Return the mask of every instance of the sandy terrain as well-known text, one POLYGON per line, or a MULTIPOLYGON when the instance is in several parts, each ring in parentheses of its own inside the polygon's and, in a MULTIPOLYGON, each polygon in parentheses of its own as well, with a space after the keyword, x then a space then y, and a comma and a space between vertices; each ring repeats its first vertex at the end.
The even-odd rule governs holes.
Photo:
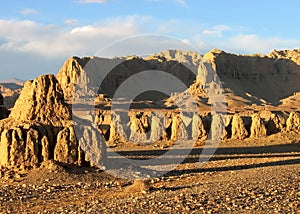
MULTIPOLYGON (((0 210, 4 213, 143 213, 147 212, 158 213, 234 213, 242 212, 249 213, 300 213, 300 207, 300 158, 299 134, 284 134, 280 133, 261 139, 249 139, 241 141, 233 140, 223 141, 213 157, 204 165, 200 165, 198 161, 202 147, 194 148, 189 156, 174 170, 159 178, 150 178, 145 182, 132 184, 133 181, 115 177, 103 171, 92 168, 84 168, 65 166, 49 163, 38 169, 30 171, 1 171, 0 199, 0 210)), ((166 149, 156 149, 144 147, 138 152, 128 152, 137 148, 128 144, 115 150, 123 151, 122 155, 137 159, 150 156, 154 157, 166 149)), ((166 160, 166 168, 171 166, 173 156, 166 160)), ((110 151, 108 155, 109 162, 113 162, 115 158, 110 151)))

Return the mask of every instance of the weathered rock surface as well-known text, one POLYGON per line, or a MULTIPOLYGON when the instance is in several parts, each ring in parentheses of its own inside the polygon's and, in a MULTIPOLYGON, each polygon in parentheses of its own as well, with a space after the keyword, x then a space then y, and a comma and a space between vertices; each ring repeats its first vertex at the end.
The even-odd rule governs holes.
POLYGON ((244 139, 249 136, 247 135, 249 134, 246 128, 245 123, 242 117, 236 114, 237 115, 234 115, 232 119, 232 123, 231 125, 232 129, 231 130, 232 134, 231 138, 234 139, 244 139))
POLYGON ((69 106, 64 101, 64 97, 63 92, 59 84, 54 75, 45 75, 35 79, 35 80, 26 82, 20 96, 11 112, 10 117, 18 121, 32 121, 39 122, 43 124, 52 126, 56 127, 60 127, 66 125, 71 119, 71 111, 69 106))
POLYGON ((163 115, 159 114, 155 113, 157 114, 152 115, 151 120, 151 127, 150 140, 151 142, 155 142, 159 140, 162 140, 164 135, 165 129, 164 131, 163 120, 163 115))
POLYGON ((95 128, 85 127, 75 134, 74 123, 71 119, 72 117, 70 107, 64 101, 63 93, 59 84, 54 75, 45 75, 34 79, 36 80, 26 82, 19 98, 15 105, 9 118, 0 121, 0 131, 1 135, 0 148, 1 153, 0 162, 0 166, 11 168, 34 168, 39 166, 43 161, 52 160, 68 164, 81 164, 88 160, 99 166, 104 156, 103 148, 101 144, 96 146, 94 142, 97 130, 95 128), (83 154, 81 147, 83 143, 86 148, 88 144, 90 150, 86 150, 86 154, 83 154), (84 135, 85 139, 84 143, 80 137, 79 141, 77 138, 84 135), (95 157, 93 149, 98 151, 95 159, 95 157))
POLYGON ((227 53, 221 50, 213 49, 213 50, 205 54, 204 59, 211 63, 213 68, 216 70, 218 75, 222 82, 224 90, 230 99, 234 100, 234 96, 238 96, 241 102, 245 104, 254 103, 262 104, 267 103, 278 103, 280 99, 292 95, 295 91, 300 91, 300 87, 299 83, 300 77, 299 51, 291 51, 273 52, 268 55, 269 56, 256 54, 257 55, 238 55, 227 53))
POLYGON ((180 113, 174 113, 172 116, 171 134, 171 138, 170 139, 174 141, 178 141, 187 140, 189 136, 188 135, 187 128, 185 123, 183 115, 180 113))
POLYGON ((299 113, 295 112, 291 112, 286 122, 286 130, 289 131, 300 131, 300 117, 299 113))
POLYGON ((225 119, 224 115, 215 113, 215 114, 212 115, 212 120, 210 129, 211 139, 211 140, 215 141, 219 141, 227 138, 227 134, 228 134, 225 128, 225 119))
POLYGON ((283 116, 279 114, 273 113, 270 118, 268 122, 266 127, 268 131, 269 136, 270 134, 274 134, 279 132, 283 130, 285 126, 286 120, 283 116))
POLYGON ((300 49, 295 49, 291 50, 275 50, 268 54, 268 57, 278 59, 287 59, 292 61, 299 65, 300 65, 300 49))
POLYGON ((145 143, 147 139, 146 130, 147 129, 149 124, 148 121, 148 120, 143 113, 144 112, 139 112, 135 114, 130 114, 130 132, 131 130, 130 137, 130 141, 134 143, 141 144, 145 143), (147 119, 147 123, 146 121, 147 119))
POLYGON ((252 121, 250 131, 250 137, 253 138, 257 138, 267 136, 267 130, 264 123, 263 119, 259 116, 260 115, 256 113, 252 115, 252 121))
POLYGON ((196 113, 193 115, 192 126, 192 139, 195 141, 201 140, 205 140, 207 137, 207 133, 202 119, 200 115, 196 113))

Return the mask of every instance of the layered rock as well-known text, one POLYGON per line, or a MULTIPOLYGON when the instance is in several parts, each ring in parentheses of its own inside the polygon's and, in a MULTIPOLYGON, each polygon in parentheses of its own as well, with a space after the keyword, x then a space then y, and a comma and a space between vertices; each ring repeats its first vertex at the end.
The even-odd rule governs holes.
MULTIPOLYGON (((56 76, 62 87, 66 100, 70 101, 71 98, 83 96, 94 96, 97 94, 104 94, 111 98, 114 96, 116 91, 121 85, 125 81, 130 77, 145 71, 159 71, 157 72, 147 72, 140 76, 135 76, 140 80, 135 82, 135 84, 130 85, 130 89, 124 98, 128 98, 132 93, 138 91, 145 84, 144 80, 150 78, 158 80, 163 77, 168 78, 164 74, 169 74, 181 80, 186 86, 187 89, 193 82, 196 78, 197 68, 202 56, 194 52, 184 52, 169 51, 145 58, 135 57, 137 56, 129 57, 108 59, 95 57, 83 58, 72 57, 66 61, 64 65, 56 76)), ((170 93, 174 93, 179 91, 171 90, 170 93)))
POLYGON ((220 50, 214 49, 204 55, 204 59, 212 64, 213 69, 215 69, 222 82, 224 90, 228 95, 230 100, 237 96, 247 105, 251 103, 263 104, 270 103, 278 103, 281 98, 289 96, 296 91, 300 91, 300 84, 299 86, 300 75, 299 52, 294 51, 293 54, 290 52, 283 54, 274 53, 269 55, 270 56, 255 54, 257 55, 238 55, 227 53, 220 50))

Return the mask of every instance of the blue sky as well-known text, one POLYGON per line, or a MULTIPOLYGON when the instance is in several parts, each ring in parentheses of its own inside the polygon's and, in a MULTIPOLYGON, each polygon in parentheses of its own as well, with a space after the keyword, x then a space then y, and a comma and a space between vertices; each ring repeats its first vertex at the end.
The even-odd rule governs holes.
POLYGON ((300 28, 298 22, 298 17, 300 5, 300 1, 259 0, 244 1, 238 0, 214 0, 209 1, 175 0, 65 0, 58 1, 49 0, 11 0, 1 4, 0 12, 0 80, 8 79, 14 77, 22 79, 31 79, 41 74, 48 73, 57 73, 65 60, 73 55, 81 56, 94 55, 100 49, 115 41, 135 35, 148 34, 156 34, 175 37, 204 53, 213 48, 217 48, 234 53, 268 53, 274 49, 287 49, 300 48, 300 28))

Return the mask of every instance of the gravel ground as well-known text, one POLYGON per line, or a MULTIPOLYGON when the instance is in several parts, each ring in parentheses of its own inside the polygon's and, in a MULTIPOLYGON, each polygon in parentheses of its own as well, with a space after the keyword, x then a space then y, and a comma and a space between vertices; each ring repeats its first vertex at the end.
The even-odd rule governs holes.
POLYGON ((1 171, 0 188, 0 213, 242 213, 300 213, 300 160, 299 143, 288 145, 289 149, 282 150, 282 146, 268 151, 245 152, 245 148, 235 149, 234 154, 216 154, 212 160, 203 166, 194 161, 184 162, 173 171, 163 177, 150 179, 146 182, 136 182, 115 177, 107 173, 94 168, 64 167, 59 165, 49 168, 44 168, 28 171, 1 171))

